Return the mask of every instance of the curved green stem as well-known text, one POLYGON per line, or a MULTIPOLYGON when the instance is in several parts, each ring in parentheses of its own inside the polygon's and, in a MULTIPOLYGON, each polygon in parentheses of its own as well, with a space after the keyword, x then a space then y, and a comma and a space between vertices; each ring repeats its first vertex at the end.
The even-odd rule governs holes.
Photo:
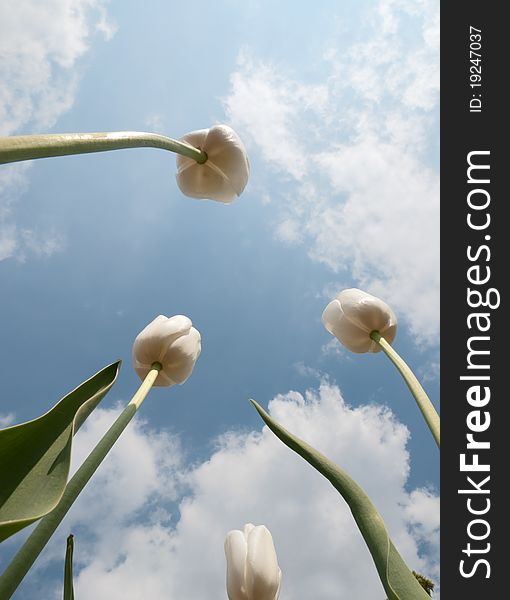
POLYGON ((41 520, 14 557, 0 578, 0 599, 6 600, 10 598, 78 496, 97 469, 121 434, 133 417, 150 390, 161 369, 161 364, 156 362, 129 403, 82 464, 68 483, 62 497, 56 507, 41 520))
POLYGON ((187 143, 153 133, 125 131, 119 132, 49 134, 18 136, 0 137, 0 164, 42 158, 87 153, 108 151, 129 148, 152 147, 171 151, 192 158, 201 164, 207 161, 207 153, 187 143))
POLYGON ((431 401, 421 385, 410 368, 387 341, 381 335, 378 331, 373 331, 370 336, 380 347, 385 353, 401 374, 415 399, 419 408, 422 413, 429 428, 439 448, 440 446, 440 418, 431 401))

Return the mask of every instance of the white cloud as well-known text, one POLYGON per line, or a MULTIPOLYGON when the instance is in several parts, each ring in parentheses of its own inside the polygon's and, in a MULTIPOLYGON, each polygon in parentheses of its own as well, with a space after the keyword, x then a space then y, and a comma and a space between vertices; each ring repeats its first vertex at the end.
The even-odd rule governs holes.
POLYGON ((12 205, 19 193, 25 191, 26 187, 26 172, 29 167, 29 162, 0 165, 0 223, 8 218, 11 212, 12 205))
POLYGON ((62 251, 65 247, 65 236, 58 232, 53 230, 46 232, 35 231, 31 229, 21 229, 12 223, 4 224, 0 222, 0 260, 15 257, 20 262, 26 262, 28 257, 48 258, 57 252, 62 251))
POLYGON ((15 222, 15 206, 18 199, 28 186, 28 179, 29 163, 19 163, 7 165, 0 165, 0 261, 9 258, 14 257, 21 262, 25 262, 30 255, 40 258, 46 258, 59 251, 65 247, 65 237, 53 228, 48 231, 42 231, 35 229, 19 227, 15 222))
POLYGON ((352 362, 352 353, 348 352, 346 348, 341 344, 337 338, 332 337, 328 342, 321 347, 321 356, 332 356, 341 357, 343 361, 348 361, 352 362))
MULTIPOLYGON (((187 468, 177 439, 167 433, 150 430, 139 420, 132 422, 72 510, 45 554, 44 567, 50 558, 62 560, 65 536, 71 531, 75 534, 75 588, 77 597, 114 600, 185 598, 192 600, 225 597, 225 562, 222 543, 228 530, 242 527, 246 522, 267 525, 272 532, 284 578, 281 600, 357 598, 377 600, 385 596, 370 556, 345 502, 327 481, 267 430, 227 432, 217 440, 217 447, 208 460, 187 468)), ((387 409, 373 405, 353 408, 346 404, 336 386, 323 382, 317 391, 279 395, 270 402, 270 413, 283 425, 337 462, 367 490, 386 522, 392 538, 410 566, 437 581, 438 508, 436 494, 430 490, 405 490, 410 468, 406 444, 409 432, 387 409), (420 548, 430 549, 429 553, 420 555, 420 548)), ((97 409, 76 438, 78 451, 75 463, 81 462, 94 441, 113 419, 113 412, 97 409)))
POLYGON ((429 361, 422 366, 418 371, 420 375, 422 380, 424 383, 432 381, 436 381, 439 380, 440 374, 440 361, 429 361))
POLYGON ((304 377, 311 377, 317 380, 317 381, 328 380, 328 376, 319 370, 315 368, 309 366, 301 361, 293 365, 298 374, 304 377))
POLYGON ((231 82, 234 93, 226 100, 227 112, 236 122, 236 128, 247 133, 245 137, 258 146, 264 158, 271 166, 298 181, 302 180, 308 170, 304 148, 298 138, 298 125, 304 111, 310 110, 313 114, 324 106, 326 89, 324 86, 311 86, 288 80, 270 64, 258 63, 256 67, 246 51, 241 51, 238 61, 238 70, 232 74, 231 82))
POLYGON ((0 413, 0 428, 3 428, 11 426, 14 423, 15 419, 15 415, 12 413, 4 414, 0 413))
POLYGON ((416 2, 381 0, 368 21, 368 40, 345 48, 334 41, 323 56, 327 72, 323 82, 311 84, 287 78, 275 65, 255 59, 245 49, 241 54, 237 68, 231 77, 231 92, 224 102, 228 117, 253 152, 259 152, 269 168, 281 172, 280 212, 275 223, 275 236, 286 243, 307 243, 309 255, 341 275, 349 272, 357 285, 389 302, 399 315, 403 315, 419 340, 436 343, 439 329, 439 175, 434 165, 437 159, 439 70, 439 6, 435 0, 416 2))
POLYGON ((29 257, 48 258, 57 252, 62 251, 65 247, 65 236, 58 232, 53 230, 46 232, 35 231, 31 229, 21 229, 13 224, 8 222, 5 224, 0 221, 0 261, 9 258, 14 257, 20 262, 24 263, 29 257))
POLYGON ((291 218, 286 218, 276 227, 275 232, 277 239, 289 243, 293 243, 302 241, 301 224, 297 219, 291 218))
POLYGON ((17 237, 15 228, 12 224, 7 226, 0 226, 0 260, 8 258, 14 254, 17 248, 17 237))
POLYGON ((425 489, 417 489, 410 494, 408 501, 405 505, 405 511, 410 523, 418 537, 430 545, 433 553, 439 557, 439 518, 440 504, 438 496, 429 490, 425 489))
MULTIPOLYGON (((147 429, 144 421, 138 415, 125 430, 75 504, 70 513, 38 563, 43 567, 51 560, 60 560, 67 535, 71 532, 76 535, 76 545, 80 547, 76 557, 77 564, 97 560, 106 566, 118 562, 120 549, 130 535, 130 525, 140 517, 142 509, 147 515, 152 513, 161 520, 168 503, 176 500, 183 466, 183 457, 178 439, 168 434, 147 429)), ((81 428, 74 439, 71 474, 75 472, 121 411, 119 406, 115 409, 96 409, 81 428)))
POLYGON ((35 0, 6 0, 0 7, 0 90, 0 135, 8 135, 22 128, 46 129, 52 126, 61 114, 72 105, 76 89, 77 77, 75 70, 78 61, 88 49, 93 30, 98 29, 109 39, 114 31, 108 23, 103 0, 52 0, 48 3, 35 0))
MULTIPOLYGON (((62 251, 65 247, 65 239, 63 235, 55 231, 46 232, 42 233, 28 229, 22 229, 20 232, 20 236, 22 240, 23 246, 27 251, 36 256, 41 257, 49 257, 56 252, 62 251)), ((20 260, 26 260, 25 255, 21 255, 20 260)))
POLYGON ((145 116, 144 123, 145 127, 147 127, 149 131, 160 132, 165 129, 165 119, 164 115, 156 113, 152 113, 145 116))
MULTIPOLYGON (((80 76, 79 61, 87 51, 96 30, 108 40, 113 34, 115 27, 109 23, 105 8, 106 0, 54 0, 43 2, 36 0, 6 0, 0 4, 0 136, 45 131, 52 127, 61 115, 71 107, 74 101, 80 76)), ((27 186, 27 164, 19 165, 0 165, 0 260, 14 256, 21 260, 32 254, 39 256, 47 256, 62 248, 60 236, 54 232, 38 232, 32 226, 20 232, 12 208, 27 186)))

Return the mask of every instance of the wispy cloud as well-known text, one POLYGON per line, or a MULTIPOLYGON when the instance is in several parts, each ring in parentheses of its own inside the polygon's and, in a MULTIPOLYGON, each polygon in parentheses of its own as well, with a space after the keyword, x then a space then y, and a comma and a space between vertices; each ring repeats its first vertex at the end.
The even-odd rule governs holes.
POLYGON ((302 362, 297 362, 299 363, 294 364, 294 368, 299 375, 303 377, 309 377, 314 379, 320 381, 327 383, 329 380, 328 375, 313 367, 311 367, 302 362))
POLYGON ((272 65, 261 62, 255 63, 247 50, 243 50, 238 57, 238 69, 231 75, 232 93, 225 101, 228 116, 235 122, 237 128, 245 132, 247 138, 257 145, 263 157, 273 168, 300 182, 307 175, 309 168, 306 158, 305 148, 302 142, 302 134, 298 126, 303 116, 303 112, 309 110, 313 115, 325 104, 327 88, 323 86, 312 86, 288 79, 272 65))
POLYGON ((8 427, 9 426, 13 424, 15 420, 15 415, 12 413, 4 414, 0 413, 0 428, 8 427))
POLYGON ((104 0, 55 0, 50 3, 42 3, 35 0, 4 1, 0 7, 0 90, 0 135, 8 135, 21 129, 46 129, 52 126, 63 112, 70 108, 74 99, 78 79, 77 62, 87 52, 93 32, 98 29, 108 40, 114 30, 106 15, 104 0))
POLYGON ((352 357, 350 353, 340 343, 336 337, 332 337, 330 341, 325 344, 321 347, 321 354, 324 356, 333 356, 342 357, 342 360, 347 361, 352 361, 352 357))
MULTIPOLYGON (((317 597, 327 599, 346 597, 379 600, 384 593, 364 543, 347 506, 332 486, 285 446, 265 427, 256 431, 228 432, 217 439, 217 448, 208 460, 187 468, 177 437, 150 429, 141 421, 133 421, 69 514, 41 562, 43 568, 51 558, 61 560, 65 537, 70 530, 76 535, 76 594, 83 598, 136 600, 148 595, 155 600, 180 597, 194 599, 225 597, 225 562, 222 545, 227 531, 250 522, 266 524, 272 531, 284 577, 281 599, 307 600, 317 597)), ((406 490, 410 467, 406 444, 410 433, 386 408, 364 405, 353 409, 345 402, 336 386, 323 382, 318 389, 301 394, 295 391, 276 396, 269 404, 270 413, 283 425, 313 445, 351 473, 368 492, 387 523, 391 536, 411 567, 437 580, 438 509, 436 493, 430 490, 406 490)), ((115 416, 113 412, 97 409, 77 436, 76 464, 82 461, 91 446, 115 416)))
POLYGON ((17 240, 17 235, 15 227, 11 224, 6 226, 0 226, 0 261, 10 257, 14 254, 16 250, 18 245, 17 240))
POLYGON ((10 222, 4 223, 0 222, 0 260, 14 257, 20 262, 25 263, 30 257, 45 258, 49 258, 54 254, 61 251, 65 248, 66 243, 64 235, 54 230, 42 232, 30 229, 20 228, 10 222))
POLYGON ((144 122, 145 127, 150 131, 158 132, 162 132, 165 128, 165 123, 166 119, 165 119, 164 115, 156 113, 150 113, 145 117, 144 122))
MULTIPOLYGON (((0 136, 45 131, 52 127, 61 115, 73 105, 80 76, 80 60, 87 51, 96 31, 109 40, 116 28, 109 21, 106 11, 106 0, 55 0, 50 3, 40 2, 36 0, 9 0, 0 4, 0 136)), ((36 226, 20 230, 16 221, 14 206, 26 189, 29 165, 0 165, 0 260, 14 256, 25 261, 29 255, 47 256, 63 247, 56 232, 36 233, 36 226)))
POLYGON ((440 365, 439 361, 429 361, 422 366, 419 370, 419 373, 421 377, 423 382, 435 381, 439 380, 440 374, 440 365))
POLYGON ((311 258, 325 264, 341 276, 348 272, 359 287, 384 298, 400 314, 406 318, 413 332, 422 341, 437 341, 439 326, 439 175, 436 168, 438 131, 439 41, 438 3, 434 1, 413 2, 381 0, 368 20, 369 40, 341 48, 336 41, 330 44, 322 59, 327 71, 323 82, 311 84, 289 78, 273 64, 258 59, 244 49, 231 79, 231 92, 224 100, 226 112, 233 125, 247 140, 252 152, 259 153, 267 168, 280 172, 279 214, 275 224, 275 236, 286 243, 306 243, 311 258), (407 31, 415 32, 411 39, 407 31))

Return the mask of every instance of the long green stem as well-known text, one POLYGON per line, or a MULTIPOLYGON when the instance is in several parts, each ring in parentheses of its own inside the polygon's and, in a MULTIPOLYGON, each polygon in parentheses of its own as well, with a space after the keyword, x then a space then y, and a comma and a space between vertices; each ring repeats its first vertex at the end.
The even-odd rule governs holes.
POLYGON ((42 158, 77 154, 108 151, 129 148, 152 147, 171 151, 195 159, 199 164, 207 161, 207 153, 186 143, 164 136, 152 133, 126 131, 120 132, 49 134, 0 137, 0 164, 42 158))
POLYGON ((73 577, 73 553, 74 547, 73 536, 74 535, 70 534, 67 539, 65 559, 64 576, 63 596, 63 600, 74 600, 73 577))
POLYGON ((431 401, 421 385, 410 368, 386 340, 382 337, 378 331, 373 331, 370 336, 381 348, 400 372, 416 401, 419 408, 422 413, 429 428, 439 448, 440 446, 440 418, 431 401))
POLYGON ((10 598, 82 490, 95 472, 114 444, 133 417, 150 390, 161 369, 161 364, 156 362, 129 403, 82 464, 68 483, 64 492, 56 508, 43 518, 14 557, 0 578, 0 599, 6 600, 10 598))

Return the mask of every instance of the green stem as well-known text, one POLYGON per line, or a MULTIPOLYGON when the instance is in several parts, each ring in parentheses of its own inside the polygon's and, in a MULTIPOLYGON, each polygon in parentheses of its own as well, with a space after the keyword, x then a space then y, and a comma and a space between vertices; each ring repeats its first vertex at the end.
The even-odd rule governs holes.
POLYGON ((120 132, 50 134, 0 137, 0 164, 41 158, 106 151, 129 148, 149 147, 158 148, 170 151, 192 158, 201 164, 207 161, 207 153, 186 143, 164 136, 152 133, 126 131, 120 132))
POLYGON ((387 341, 382 337, 378 331, 374 331, 369 335, 382 349, 399 371, 414 397, 437 444, 440 448, 440 418, 431 401, 421 385, 410 368, 387 341))
POLYGON ((73 536, 74 535, 70 534, 67 539, 66 552, 65 556, 64 579, 63 596, 63 600, 74 600, 73 577, 73 548, 74 550, 73 536))
POLYGON ((82 490, 95 472, 114 444, 133 417, 150 390, 162 367, 160 363, 155 362, 138 390, 123 411, 95 447, 68 483, 62 496, 55 509, 43 518, 14 557, 0 578, 0 599, 6 600, 10 598, 82 490))

